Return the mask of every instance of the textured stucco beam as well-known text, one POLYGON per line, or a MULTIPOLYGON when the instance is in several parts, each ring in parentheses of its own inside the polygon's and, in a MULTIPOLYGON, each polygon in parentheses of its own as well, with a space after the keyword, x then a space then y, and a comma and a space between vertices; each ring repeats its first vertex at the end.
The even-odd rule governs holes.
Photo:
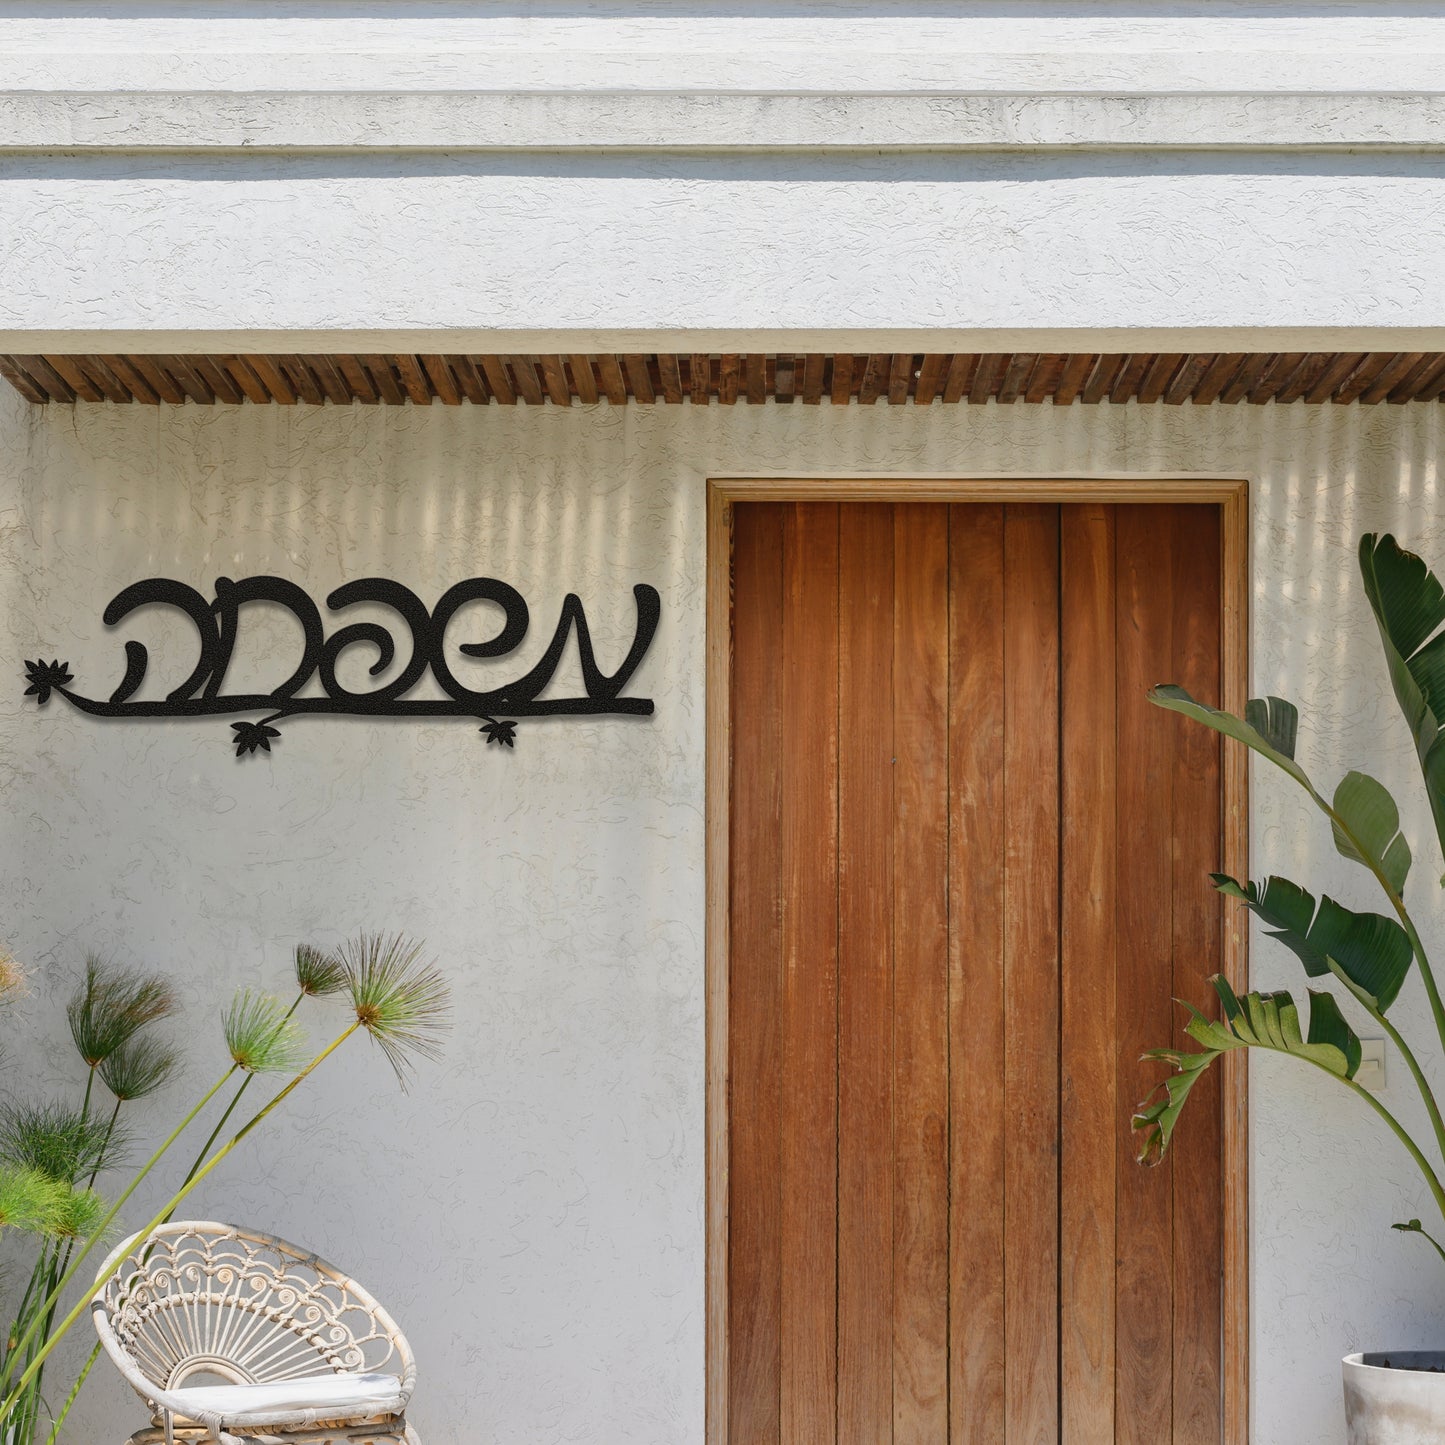
POLYGON ((217 0, 143 5, 94 0, 83 6, 0 0, 0 44, 8 87, 31 90, 349 90, 366 91, 463 90, 827 92, 1007 92, 1434 91, 1445 50, 1445 7, 1435 0, 1398 6, 1350 3, 1238 5, 1227 0, 1190 4, 971 3, 967 0, 820 3, 792 0, 600 5, 574 0, 562 5, 487 4, 431 5, 399 0, 342 5, 326 0, 303 20, 297 1, 217 0))
POLYGON ((1120 94, 943 94, 440 91, 385 93, 366 91, 11 91, 0 91, 0 151, 108 150, 115 151, 460 151, 665 151, 1125 149, 1306 150, 1445 150, 1445 94, 1318 93, 1120 94))
POLYGON ((762 350, 828 345, 861 349, 1023 349, 1033 338, 1058 337, 1063 349, 1206 349, 1250 334, 1302 349, 1440 344, 1445 320, 1445 156, 976 153, 878 156, 413 154, 402 169, 387 155, 29 155, 0 159, 0 328, 11 351, 145 349, 142 336, 265 349, 399 349, 430 336, 430 349, 531 350, 571 339, 570 349, 681 349, 725 336, 762 350))

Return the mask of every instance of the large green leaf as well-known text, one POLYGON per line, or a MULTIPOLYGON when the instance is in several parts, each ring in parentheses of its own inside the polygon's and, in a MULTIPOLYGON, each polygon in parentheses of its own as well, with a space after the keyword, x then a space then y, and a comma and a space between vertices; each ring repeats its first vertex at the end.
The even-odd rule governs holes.
POLYGON ((1336 847, 1342 855, 1366 866, 1377 864, 1397 894, 1402 893, 1412 860, 1409 844, 1400 830, 1398 808, 1384 786, 1364 773, 1352 770, 1342 779, 1335 792, 1333 806, 1340 821, 1332 823, 1336 847))
POLYGON ((1278 752, 1291 759, 1295 757, 1298 727, 1298 712, 1294 705, 1275 695, 1262 699, 1258 698, 1247 700, 1243 719, 1278 752))
POLYGON ((1247 706, 1245 719, 1196 701, 1185 689, 1173 684, 1160 684, 1150 690, 1149 697, 1156 705, 1194 719, 1229 737, 1234 738, 1280 767, 1313 793, 1308 777, 1293 757, 1298 711, 1285 700, 1274 697, 1251 700, 1247 706))
POLYGON ((1361 913, 1345 908, 1325 895, 1317 902, 1311 893, 1289 880, 1272 876, 1260 884, 1243 885, 1224 874, 1210 875, 1218 890, 1241 901, 1268 925, 1267 932, 1297 954, 1311 978, 1336 972, 1366 1004, 1383 1012, 1394 1002, 1407 976, 1414 957, 1408 936, 1395 920, 1373 913, 1361 913))
MULTIPOLYGON (((1297 1005, 1289 992, 1251 993, 1235 1001, 1236 1013, 1214 1029, 1227 1029, 1243 1046, 1264 1047, 1306 1059, 1341 1077, 1353 1077, 1361 1058, 1360 1042, 1347 1025, 1332 994, 1307 990, 1312 1012, 1308 1039, 1301 1035, 1297 1005)), ((1188 1028, 1196 1038, 1197 1019, 1188 1028)))
MULTIPOLYGON (((1333 806, 1325 803, 1294 756, 1299 715, 1293 705, 1279 697, 1249 700, 1243 719, 1193 699, 1183 688, 1168 683, 1153 687, 1148 696, 1157 706, 1182 714, 1240 742, 1279 767, 1299 783, 1323 811, 1335 810, 1345 826, 1331 818, 1337 848, 1346 856, 1378 870, 1399 893, 1411 865, 1410 847, 1400 832, 1398 809, 1383 786, 1363 773, 1350 772, 1337 788, 1333 806)), ((1433 758, 1439 769, 1441 797, 1445 800, 1445 740, 1433 758)))
MULTIPOLYGON (((1354 1078, 1362 1060, 1361 1041, 1346 1021, 1334 996, 1330 993, 1307 990, 1310 1000, 1310 1025, 1307 1046, 1317 1049, 1333 1049, 1343 1061, 1343 1077, 1354 1078)), ((1316 1055, 1333 1073, 1342 1073, 1338 1063, 1323 1055, 1316 1055)))
POLYGON ((1445 621, 1445 587, 1435 578, 1422 558, 1401 548, 1392 534, 1371 534, 1363 535, 1360 545, 1360 562, 1370 600, 1380 624, 1402 656, 1407 658, 1417 651, 1445 621))
POLYGON ((1239 999, 1221 975, 1211 979, 1221 1002, 1222 1018, 1214 1021, 1186 1003, 1191 1016, 1185 1032, 1203 1047, 1200 1051, 1157 1049, 1144 1054, 1146 1060, 1166 1063, 1175 1071, 1138 1106, 1131 1123, 1139 1138, 1138 1161, 1156 1165, 1166 1153, 1184 1106, 1197 1082, 1221 1054, 1243 1047, 1265 1048, 1310 1062, 1343 1079, 1353 1079, 1361 1060, 1361 1043, 1342 1015, 1333 994, 1306 990, 1311 1004, 1308 1036, 1302 1036, 1297 1005, 1289 992, 1251 993, 1239 999))
POLYGON ((1359 559, 1366 592, 1377 622, 1392 686, 1414 738, 1441 847, 1445 851, 1445 739, 1442 735, 1441 717, 1445 715, 1445 635, 1432 637, 1445 620, 1445 589, 1421 558, 1401 548, 1392 535, 1365 534, 1360 541, 1359 559))
MULTIPOLYGON (((1194 1086, 1223 1050, 1188 1051, 1158 1049, 1147 1052, 1145 1059, 1169 1064, 1174 1070, 1138 1107, 1131 1120, 1131 1126, 1138 1138, 1138 1162, 1152 1165, 1159 1163, 1169 1146, 1175 1126, 1194 1086)), ((1229 1047, 1245 1047, 1236 1041, 1229 1047)))

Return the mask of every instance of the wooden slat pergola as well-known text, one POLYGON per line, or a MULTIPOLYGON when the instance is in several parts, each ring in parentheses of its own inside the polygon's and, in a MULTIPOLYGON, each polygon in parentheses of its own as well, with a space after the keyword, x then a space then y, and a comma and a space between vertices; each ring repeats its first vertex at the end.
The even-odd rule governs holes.
POLYGON ((1211 404, 1433 402, 1445 398, 1445 352, 1143 353, 1045 353, 433 355, 382 354, 0 355, 0 375, 34 403, 243 404, 485 404, 709 403, 902 404, 1013 402, 1211 404))

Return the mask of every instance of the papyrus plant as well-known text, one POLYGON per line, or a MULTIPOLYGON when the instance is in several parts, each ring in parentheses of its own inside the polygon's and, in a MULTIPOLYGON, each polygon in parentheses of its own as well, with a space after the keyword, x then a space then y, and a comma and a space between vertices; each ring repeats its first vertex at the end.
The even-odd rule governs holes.
MULTIPOLYGON (((16 1331, 0 1364, 0 1441, 8 1441, 16 1419, 25 1418, 47 1360, 87 1308, 99 1287, 81 1274, 88 1259, 113 1228, 130 1197, 216 1099, 230 1097, 194 1161, 164 1205, 134 1232, 142 1238, 168 1219, 200 1184, 334 1053, 358 1033, 370 1035, 402 1080, 416 1057, 434 1056, 449 1012, 448 989, 438 969, 422 960, 420 947, 397 936, 361 935, 333 956, 307 947, 296 952, 297 999, 288 1007, 281 1000, 246 989, 237 995, 222 1017, 225 1060, 218 1075, 114 1199, 66 1254, 61 1272, 45 1281, 43 1293, 16 1331), (330 1042, 313 1054, 307 1047, 294 1013, 304 997, 330 993, 344 994, 349 1007, 330 1042), (253 1080, 263 1076, 281 1079, 280 1087, 218 1143, 253 1080), (55 1317, 68 1295, 77 1291, 72 1305, 58 1322, 55 1317)), ((52 1442, 96 1356, 94 1351, 53 1424, 49 1437, 52 1442)))
MULTIPOLYGON (((12 1293, 1 1289, 0 1376, 21 1372, 31 1361, 18 1347, 21 1339, 39 1340, 54 1322, 55 1304, 48 1300, 77 1249, 94 1236, 107 1209, 96 1182, 123 1162, 126 1130, 121 1114, 163 1087, 176 1065, 175 1051, 153 1031, 175 1008, 171 988, 164 978, 121 968, 92 957, 87 961, 82 982, 65 1007, 70 1035, 84 1072, 75 1099, 22 1097, 7 1088, 0 1099, 0 1231, 27 1236, 33 1253, 28 1279, 12 1293)), ((8 1416, 0 1421, 0 1445, 30 1445, 39 1438, 47 1410, 43 1366, 36 1369, 8 1416)), ((0 960, 0 1007, 23 992, 23 982, 14 964, 0 960)))
MULTIPOLYGON (((1190 1005, 1186 1032, 1200 1050, 1154 1049, 1145 1057, 1171 1065, 1174 1071, 1140 1107, 1133 1118, 1142 1163, 1159 1162, 1195 1083, 1223 1054, 1246 1048, 1269 1049, 1326 1073, 1357 1096, 1391 1130, 1416 1164, 1445 1222, 1445 1124, 1433 1089, 1411 1043, 1389 1014, 1413 966, 1418 969, 1428 1001, 1434 1034, 1432 1046, 1445 1055, 1445 1007, 1435 973, 1405 896, 1413 859, 1393 798, 1380 782, 1361 771, 1348 771, 1327 798, 1296 758, 1297 710, 1283 699, 1252 700, 1242 719, 1199 703, 1177 686, 1159 686, 1150 699, 1240 742, 1292 779, 1329 823, 1337 851, 1369 873, 1386 911, 1358 911, 1279 876, 1253 882, 1212 874, 1214 886, 1261 918, 1267 934, 1295 953, 1307 976, 1339 989, 1395 1045, 1423 1101, 1433 1137, 1419 1142, 1380 1100, 1356 1081, 1362 1046, 1331 988, 1307 988, 1308 1018, 1290 991, 1236 993, 1223 977, 1211 979, 1222 1009, 1217 1021, 1190 1005)), ((1441 849, 1445 848, 1445 588, 1420 558, 1400 548, 1391 535, 1366 534, 1359 544, 1359 561, 1366 593, 1377 622, 1389 678, 1415 744, 1441 849)), ((1425 1235, 1445 1259, 1441 1241, 1414 1219, 1393 1227, 1425 1235)))

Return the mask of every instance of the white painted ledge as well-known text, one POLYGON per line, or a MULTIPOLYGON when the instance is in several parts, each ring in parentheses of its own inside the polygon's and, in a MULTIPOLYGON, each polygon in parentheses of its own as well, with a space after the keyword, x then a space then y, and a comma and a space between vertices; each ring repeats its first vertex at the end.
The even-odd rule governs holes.
POLYGON ((1257 349, 1229 338, 1271 332, 1281 349, 1383 348, 1391 338, 1438 350, 1445 321, 1445 157, 1429 156, 1241 156, 1057 153, 773 156, 446 154, 323 156, 192 153, 188 155, 13 155, 0 160, 0 330, 7 350, 135 349, 137 333, 153 333, 152 347, 233 347, 276 350, 409 350, 702 349, 815 349, 1029 349, 1031 338, 1058 337, 1051 350, 1257 349))
POLYGON ((443 4, 372 0, 341 6, 321 0, 178 0, 162 5, 103 0, 46 5, 0 0, 0 150, 645 150, 666 151, 1044 149, 1431 150, 1445 146, 1445 0, 1365 8, 1349 0, 1209 0, 1209 4, 1084 6, 1060 0, 1015 6, 990 0, 760 0, 562 0, 520 7, 512 0, 443 4))
POLYGON ((756 1, 551 0, 549 4, 176 0, 175 4, 0 0, 0 337, 7 350, 876 350, 1440 349, 1445 332, 1445 0, 1364 11, 1355 1, 1221 0, 1173 7, 978 0, 756 1))
POLYGON ((1438 0, 1364 6, 1353 0, 1209 0, 1204 3, 1083 5, 1074 0, 1033 0, 1027 5, 984 0, 708 0, 561 0, 523 5, 507 0, 430 4, 409 0, 318 0, 169 0, 165 3, 0 0, 0 47, 8 88, 42 90, 506 90, 510 89, 687 91, 1203 93, 1225 91, 1438 91, 1445 48, 1445 6, 1438 0))
POLYGON ((0 152, 66 150, 257 151, 752 151, 1133 149, 1430 151, 1445 149, 1445 94, 1190 94, 1186 95, 733 93, 416 91, 407 93, 337 91, 126 91, 100 93, 0 91, 0 152))

